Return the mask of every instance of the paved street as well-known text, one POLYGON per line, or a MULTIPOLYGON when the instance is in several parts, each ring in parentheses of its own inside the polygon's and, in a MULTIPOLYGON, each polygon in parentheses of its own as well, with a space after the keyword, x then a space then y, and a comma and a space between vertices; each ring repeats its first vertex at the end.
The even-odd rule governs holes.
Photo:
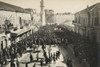
MULTIPOLYGON (((30 62, 30 53, 29 52, 24 54, 23 55, 20 59, 19 57, 18 59, 20 63, 20 67, 25 67, 25 64, 29 62, 28 67, 33 67, 34 63, 36 64, 36 67, 41 67, 40 62, 37 62, 33 61, 35 62, 30 62)), ((66 64, 63 63, 64 60, 62 54, 60 54, 60 58, 55 62, 52 61, 51 63, 43 66, 44 67, 50 67, 48 66, 53 67, 67 67, 66 64)), ((57 46, 51 46, 51 52, 52 54, 59 50, 57 46)), ((38 50, 40 50, 40 52, 38 56, 40 58, 44 58, 42 48, 41 50, 41 46, 39 46, 38 50)), ((35 53, 31 52, 32 56, 33 56, 33 60, 37 60, 37 53, 35 53)), ((46 52, 48 53, 48 49, 50 49, 50 46, 46 46, 46 52)), ((5 67, 10 67, 10 64, 9 64, 5 67)), ((47 54, 47 55, 48 55, 49 54, 47 54)), ((15 63, 16 63, 16 62, 15 61, 15 63)), ((17 67, 17 66, 16 65, 16 67, 17 67)))

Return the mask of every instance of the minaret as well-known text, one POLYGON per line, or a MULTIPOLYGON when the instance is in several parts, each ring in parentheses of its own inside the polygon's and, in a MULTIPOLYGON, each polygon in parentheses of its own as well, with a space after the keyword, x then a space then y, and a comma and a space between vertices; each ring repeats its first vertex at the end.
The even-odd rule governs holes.
POLYGON ((41 22, 44 27, 45 24, 45 19, 44 6, 44 1, 42 0, 40 2, 40 9, 41 11, 40 12, 41 22))

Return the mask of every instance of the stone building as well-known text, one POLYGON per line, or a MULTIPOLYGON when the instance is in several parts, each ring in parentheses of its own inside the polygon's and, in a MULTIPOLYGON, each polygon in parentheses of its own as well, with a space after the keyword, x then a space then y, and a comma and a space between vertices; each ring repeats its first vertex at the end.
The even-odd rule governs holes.
POLYGON ((66 26, 68 30, 74 31, 74 25, 72 23, 74 19, 75 19, 74 14, 68 13, 56 13, 55 16, 55 23, 58 25, 62 25, 66 26))
POLYGON ((22 8, 17 6, 6 3, 0 1, 0 49, 2 48, 1 46, 3 46, 3 50, 4 49, 6 48, 4 47, 9 47, 11 44, 11 35, 12 37, 11 33, 25 34, 23 33, 26 32, 28 30, 30 29, 23 30, 25 29, 23 28, 26 28, 30 26, 31 21, 31 17, 29 12, 22 8), (20 32, 17 31, 21 30, 20 31, 20 32), (14 30, 15 29, 17 30, 14 30))
POLYGON ((46 24, 50 25, 55 24, 54 15, 54 11, 52 10, 46 9, 45 12, 45 20, 46 24))
POLYGON ((28 10, 26 11, 30 12, 31 16, 31 26, 40 27, 42 25, 40 15, 41 14, 36 12, 38 11, 36 9, 35 9, 28 8, 24 10, 28 10))
POLYGON ((99 39, 100 41, 100 3, 97 3, 89 7, 88 5, 87 8, 80 11, 76 13, 75 14, 75 21, 73 23, 75 26, 75 32, 80 33, 82 35, 87 37, 92 40, 97 42, 99 45, 100 43, 99 39))
POLYGON ((6 3, 2 2, 0 2, 0 29, 2 29, 3 27, 4 31, 6 27, 6 30, 10 28, 11 26, 19 28, 23 26, 25 26, 31 21, 31 17, 29 12, 28 12, 22 8, 17 6, 6 3))

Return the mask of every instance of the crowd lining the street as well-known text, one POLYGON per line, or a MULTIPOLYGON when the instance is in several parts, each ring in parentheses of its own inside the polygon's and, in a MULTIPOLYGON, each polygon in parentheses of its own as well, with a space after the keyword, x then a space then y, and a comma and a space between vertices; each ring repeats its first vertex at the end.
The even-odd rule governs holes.
MULTIPOLYGON (((53 58, 54 63, 56 59, 59 58, 59 52, 52 55, 51 53, 48 60, 48 58, 46 54, 46 51, 43 49, 45 49, 45 45, 50 45, 54 44, 59 45, 65 44, 66 46, 72 44, 73 46, 74 51, 76 58, 77 56, 80 60, 78 61, 82 62, 84 60, 89 63, 91 67, 94 65, 96 65, 96 64, 98 57, 97 58, 98 54, 97 56, 98 52, 98 47, 96 43, 94 42, 96 41, 91 41, 87 38, 82 36, 79 34, 72 31, 67 30, 67 28, 63 26, 60 26, 53 25, 49 26, 45 26, 40 28, 39 30, 28 37, 22 40, 15 44, 12 44, 10 47, 3 50, 3 56, 0 60, 1 65, 2 64, 5 63, 5 64, 7 63, 7 59, 12 59, 8 62, 11 62, 12 67, 14 65, 13 61, 14 63, 14 58, 21 57, 23 52, 24 53, 25 53, 27 48, 29 47, 35 49, 36 47, 36 45, 39 45, 37 46, 42 45, 43 53, 44 51, 44 56, 46 60, 45 59, 46 63, 46 64, 50 63, 50 62, 53 58), (54 29, 57 28, 57 30, 54 29), (35 45, 33 45, 34 43, 35 45), (48 61, 49 59, 49 63, 48 61), (58 57, 55 57, 56 56, 58 57)), ((31 60, 32 62, 32 57, 30 58, 31 60)), ((68 66, 70 67, 71 67, 73 66, 68 66)), ((69 65, 71 62, 70 60, 70 62, 69 65)), ((42 66, 42 61, 41 64, 42 66)), ((68 65, 68 63, 66 64, 68 65)), ((35 65, 33 66, 35 67, 35 65)), ((31 57, 31 54, 30 55, 31 57)))

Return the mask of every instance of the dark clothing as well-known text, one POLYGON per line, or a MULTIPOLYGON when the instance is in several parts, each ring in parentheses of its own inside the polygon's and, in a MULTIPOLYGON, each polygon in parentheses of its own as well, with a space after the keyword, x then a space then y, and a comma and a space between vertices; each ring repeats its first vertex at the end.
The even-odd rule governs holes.
POLYGON ((43 61, 42 60, 40 61, 41 67, 43 66, 43 61))
POLYGON ((53 60, 55 63, 56 59, 55 56, 53 56, 53 60))
POLYGON ((25 67, 28 67, 28 64, 26 63, 25 67))
POLYGON ((33 61, 33 57, 31 53, 30 56, 30 61, 33 61))
POLYGON ((72 64, 72 62, 70 62, 69 67, 73 67, 72 64))
POLYGON ((68 59, 67 62, 67 66, 69 67, 73 67, 72 64, 72 60, 68 59))
POLYGON ((19 64, 18 59, 16 63, 17 67, 19 67, 19 64))
POLYGON ((15 66, 14 62, 11 62, 11 67, 15 67, 15 66))

